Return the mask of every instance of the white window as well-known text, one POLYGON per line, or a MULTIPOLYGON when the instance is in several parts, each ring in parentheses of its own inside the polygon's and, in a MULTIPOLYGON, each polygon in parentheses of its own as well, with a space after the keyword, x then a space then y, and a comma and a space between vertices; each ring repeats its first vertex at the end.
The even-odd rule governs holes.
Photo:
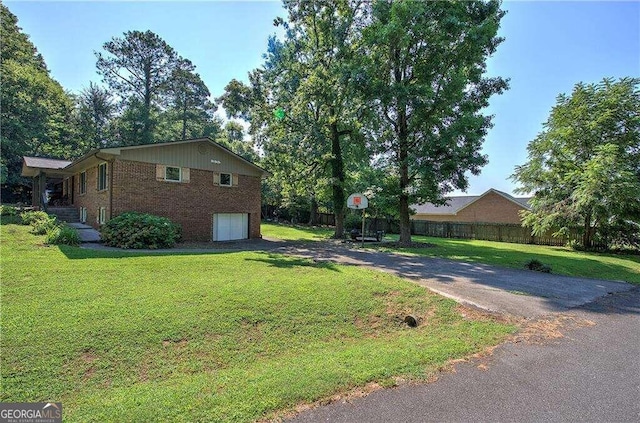
POLYGON ((87 210, 85 207, 81 207, 80 210, 80 220, 82 223, 86 223, 87 219, 87 210))
POLYGON ((227 173, 221 173, 220 176, 220 186, 232 186, 232 183, 233 179, 231 174, 227 173))
POLYGON ((176 167, 166 166, 165 171, 165 178, 164 176, 165 181, 181 182, 182 178, 182 172, 180 167, 176 167))
POLYGON ((102 207, 100 207, 98 213, 98 223, 100 224, 104 224, 106 221, 106 208, 102 207))

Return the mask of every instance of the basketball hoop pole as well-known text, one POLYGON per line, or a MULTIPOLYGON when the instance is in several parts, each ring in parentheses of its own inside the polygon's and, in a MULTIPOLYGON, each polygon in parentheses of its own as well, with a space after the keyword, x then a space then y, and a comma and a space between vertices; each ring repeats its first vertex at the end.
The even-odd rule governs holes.
POLYGON ((362 230, 361 234, 362 238, 362 247, 364 250, 365 236, 365 210, 367 209, 362 209, 362 230))

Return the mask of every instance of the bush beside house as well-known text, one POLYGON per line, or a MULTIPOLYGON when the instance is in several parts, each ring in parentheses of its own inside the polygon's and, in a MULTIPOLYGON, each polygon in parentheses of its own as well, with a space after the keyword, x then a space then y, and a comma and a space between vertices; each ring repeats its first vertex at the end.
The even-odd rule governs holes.
POLYGON ((181 239, 181 227, 166 218, 149 214, 131 212, 129 213, 124 213, 108 221, 101 229, 101 236, 104 244, 109 246, 128 249, 146 249, 171 248, 181 239))

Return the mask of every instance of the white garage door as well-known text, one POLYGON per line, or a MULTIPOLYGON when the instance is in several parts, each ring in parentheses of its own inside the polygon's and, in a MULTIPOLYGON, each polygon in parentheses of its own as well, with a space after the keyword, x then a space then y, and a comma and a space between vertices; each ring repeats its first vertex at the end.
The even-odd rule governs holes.
POLYGON ((214 214, 213 231, 213 241, 223 241, 244 239, 248 239, 248 214, 244 213, 221 213, 217 214, 214 214))

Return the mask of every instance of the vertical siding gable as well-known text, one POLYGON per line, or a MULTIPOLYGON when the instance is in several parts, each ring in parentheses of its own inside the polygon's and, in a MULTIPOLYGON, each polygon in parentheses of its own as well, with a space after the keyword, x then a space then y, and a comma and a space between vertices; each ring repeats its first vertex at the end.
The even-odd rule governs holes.
POLYGON ((262 176, 262 171, 254 167, 220 147, 214 145, 206 141, 192 143, 146 147, 142 148, 120 150, 119 160, 134 161, 172 166, 187 167, 192 169, 207 170, 220 173, 236 173, 249 176, 262 176))

